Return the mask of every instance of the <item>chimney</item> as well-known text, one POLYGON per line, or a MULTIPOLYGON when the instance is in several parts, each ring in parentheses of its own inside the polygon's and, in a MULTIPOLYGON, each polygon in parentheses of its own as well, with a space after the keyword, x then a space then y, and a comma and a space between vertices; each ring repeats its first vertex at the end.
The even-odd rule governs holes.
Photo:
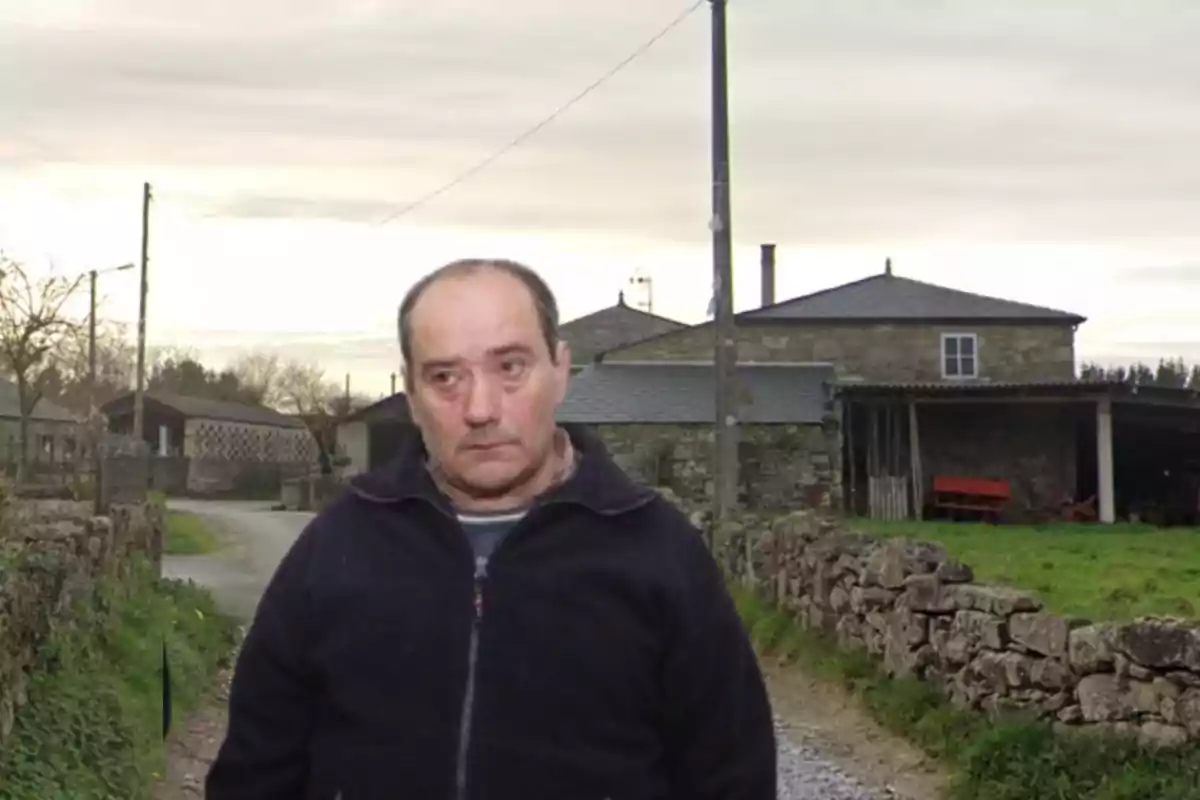
POLYGON ((775 304, 775 244, 761 244, 761 306, 766 307, 775 304))
POLYGON ((624 307, 626 305, 624 291, 620 289, 618 297, 618 306, 624 307))

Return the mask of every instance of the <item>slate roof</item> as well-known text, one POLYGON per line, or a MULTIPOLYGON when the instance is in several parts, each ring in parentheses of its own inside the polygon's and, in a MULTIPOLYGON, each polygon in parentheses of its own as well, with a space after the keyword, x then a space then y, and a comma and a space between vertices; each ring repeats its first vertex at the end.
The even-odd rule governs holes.
MULTIPOLYGON (((714 369, 711 364, 695 362, 605 362, 588 367, 573 377, 558 415, 560 422, 592 424, 666 424, 713 423, 715 419, 714 369)), ((745 364, 738 367, 743 403, 739 419, 745 423, 820 423, 825 415, 834 369, 831 364, 745 364)))
MULTIPOLYGON (((304 422, 300 419, 268 408, 180 395, 162 392, 145 392, 145 400, 165 406, 188 418, 198 418, 286 428, 304 428, 304 422)), ((127 395, 108 404, 111 406, 130 397, 127 395)))
POLYGON ((1024 323, 1055 322, 1065 324, 1081 324, 1086 318, 1073 313, 957 290, 888 273, 884 273, 738 314, 738 320, 814 322, 837 321, 1002 321, 1024 323))
POLYGON ((673 331, 687 328, 685 324, 631 307, 625 304, 623 293, 620 293, 617 304, 569 321, 560 325, 560 336, 570 345, 573 363, 591 362, 597 354, 673 331))
MULTIPOLYGON (((41 399, 35 406, 30 419, 36 421, 69 422, 77 422, 82 421, 68 410, 46 399, 41 399)), ((8 379, 0 378, 0 417, 15 419, 20 419, 20 407, 18 389, 16 384, 8 379)))
POLYGON ((357 422, 373 423, 378 422, 410 422, 412 418, 406 394, 402 391, 357 410, 343 419, 342 424, 357 422))

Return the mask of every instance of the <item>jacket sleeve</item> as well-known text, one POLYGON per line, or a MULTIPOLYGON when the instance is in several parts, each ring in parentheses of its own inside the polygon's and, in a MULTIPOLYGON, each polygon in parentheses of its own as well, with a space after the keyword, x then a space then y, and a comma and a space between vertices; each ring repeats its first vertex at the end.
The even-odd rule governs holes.
POLYGON ((314 695, 308 665, 308 609, 307 575, 314 534, 314 524, 310 522, 285 555, 265 589, 237 659, 230 689, 227 733, 206 779, 206 800, 293 800, 305 796, 308 769, 307 752, 313 717, 314 695))
POLYGON ((672 616, 679 622, 667 655, 664 679, 666 744, 673 770, 672 796, 699 800, 777 800, 777 760, 774 721, 765 682, 750 641, 719 570, 698 532, 691 530, 682 549, 680 606, 672 616))

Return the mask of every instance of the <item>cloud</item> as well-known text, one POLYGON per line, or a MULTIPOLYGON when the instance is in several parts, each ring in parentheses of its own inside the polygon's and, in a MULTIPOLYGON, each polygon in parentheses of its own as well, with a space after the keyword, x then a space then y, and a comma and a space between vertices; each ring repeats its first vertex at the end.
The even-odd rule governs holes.
POLYGON ((1121 276, 1132 282, 1143 284, 1151 284, 1158 288, 1163 284, 1185 284, 1191 286, 1200 285, 1200 261, 1183 263, 1132 267, 1123 271, 1121 276))
MULTIPOLYGON (((1137 14, 1040 6, 1036 12, 959 7, 916 13, 778 0, 730 6, 734 227, 737 236, 829 243, 895 242, 975 229, 997 239, 1139 239, 1191 235, 1200 164, 1191 156, 1200 131, 1200 50, 1192 46, 1200 15, 1176 4, 1142 4, 1137 14)), ((667 0, 616 0, 599 6, 530 0, 488 5, 458 0, 391 7, 384 3, 323 0, 195 3, 108 1, 88 4, 90 16, 0 16, 0 48, 11 67, 0 73, 6 146, 0 162, 25 168, 47 161, 132 164, 228 173, 208 191, 210 211, 235 217, 372 221, 431 191, 490 155, 619 61, 685 5, 667 0)), ((635 63, 517 150, 418 212, 430 224, 522 229, 633 232, 667 242, 706 237, 709 188, 707 7, 635 63)))

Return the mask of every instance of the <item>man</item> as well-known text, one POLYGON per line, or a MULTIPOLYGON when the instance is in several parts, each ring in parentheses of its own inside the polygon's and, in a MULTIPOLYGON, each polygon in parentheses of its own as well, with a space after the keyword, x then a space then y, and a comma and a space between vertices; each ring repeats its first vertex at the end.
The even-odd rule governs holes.
POLYGON ((514 262, 473 260, 449 264, 417 283, 400 307, 399 328, 409 405, 419 430, 392 464, 360 478, 302 532, 267 587, 239 658, 231 689, 228 734, 207 778, 207 800, 775 800, 776 772, 773 721, 761 673, 717 567, 693 526, 657 493, 630 481, 590 433, 556 427, 555 412, 567 389, 571 354, 558 337, 555 297, 536 273, 514 262))

